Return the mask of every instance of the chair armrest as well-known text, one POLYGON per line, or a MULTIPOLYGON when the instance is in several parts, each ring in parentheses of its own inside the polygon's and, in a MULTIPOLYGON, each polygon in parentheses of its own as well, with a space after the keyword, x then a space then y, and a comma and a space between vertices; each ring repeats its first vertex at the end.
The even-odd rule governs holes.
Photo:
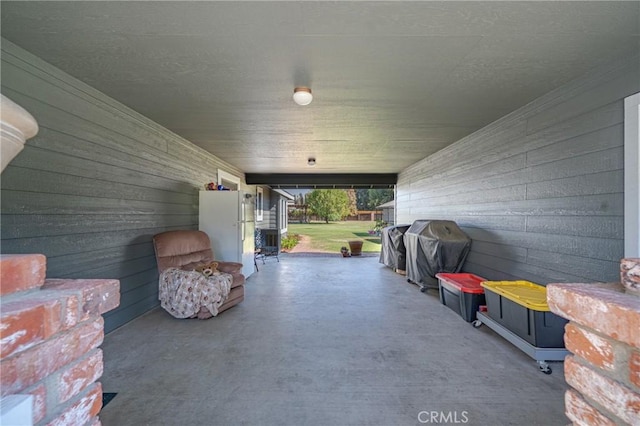
POLYGON ((243 266, 241 263, 220 261, 216 260, 217 263, 218 261, 218 265, 217 269, 222 272, 232 274, 241 273, 242 267, 243 266))

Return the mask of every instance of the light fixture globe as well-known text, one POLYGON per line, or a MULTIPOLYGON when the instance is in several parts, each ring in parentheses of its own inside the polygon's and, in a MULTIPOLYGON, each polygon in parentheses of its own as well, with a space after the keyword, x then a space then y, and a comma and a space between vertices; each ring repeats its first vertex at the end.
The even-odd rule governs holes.
POLYGON ((303 106, 310 104, 313 99, 312 93, 310 88, 304 87, 296 87, 294 90, 293 99, 296 104, 303 106))
POLYGON ((315 166, 316 164, 316 159, 314 157, 310 157, 309 159, 308 157, 308 165, 311 166, 315 166))

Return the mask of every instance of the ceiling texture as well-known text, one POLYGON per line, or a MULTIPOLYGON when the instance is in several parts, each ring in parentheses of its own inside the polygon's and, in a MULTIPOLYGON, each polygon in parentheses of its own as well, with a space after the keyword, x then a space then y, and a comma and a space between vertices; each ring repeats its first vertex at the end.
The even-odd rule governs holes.
POLYGON ((639 51, 640 2, 466 2, 264 1, 94 2, 2 2, 2 36, 237 167, 260 177, 272 174, 394 174, 540 96, 606 62, 639 51), (297 106, 291 98, 295 86, 309 86, 315 98, 309 106, 297 106), (307 166, 308 157, 316 158, 316 166, 307 166))

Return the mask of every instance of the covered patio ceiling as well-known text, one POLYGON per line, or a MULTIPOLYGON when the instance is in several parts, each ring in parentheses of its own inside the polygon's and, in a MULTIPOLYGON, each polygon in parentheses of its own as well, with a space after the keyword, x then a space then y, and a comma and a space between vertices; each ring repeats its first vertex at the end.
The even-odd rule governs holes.
POLYGON ((318 174, 310 180, 317 185, 360 185, 364 176, 388 177, 593 68, 636 49, 638 45, 640 2, 364 2, 277 2, 273 1, 181 2, 20 2, 2 1, 2 36, 162 125, 245 172, 252 183, 268 183, 267 178, 283 177, 276 186, 285 187, 309 183, 308 174, 318 174), (315 98, 309 106, 297 106, 291 98, 295 86, 310 86, 315 98), (308 158, 316 159, 314 167, 308 166, 308 158), (335 175, 354 180, 336 180, 335 175))

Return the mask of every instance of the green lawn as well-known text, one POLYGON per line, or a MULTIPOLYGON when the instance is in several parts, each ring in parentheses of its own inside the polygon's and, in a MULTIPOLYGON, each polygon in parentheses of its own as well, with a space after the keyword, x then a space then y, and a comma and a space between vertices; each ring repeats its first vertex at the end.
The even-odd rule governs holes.
POLYGON ((380 252, 381 246, 381 241, 379 236, 373 235, 369 235, 368 231, 374 228, 376 222, 366 221, 344 221, 340 222, 331 222, 328 224, 321 222, 316 222, 308 224, 304 224, 288 223, 288 235, 296 234, 305 235, 310 237, 312 246, 318 250, 329 252, 338 253, 343 246, 348 247, 348 240, 362 240, 364 243, 362 249, 363 252, 380 252))

